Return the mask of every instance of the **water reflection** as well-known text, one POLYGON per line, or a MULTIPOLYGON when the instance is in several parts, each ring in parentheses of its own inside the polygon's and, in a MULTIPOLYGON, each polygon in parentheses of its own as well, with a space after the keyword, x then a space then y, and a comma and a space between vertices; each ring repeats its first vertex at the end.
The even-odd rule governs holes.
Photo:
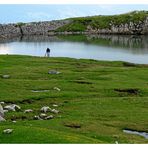
POLYGON ((131 62, 135 63, 139 63, 148 64, 148 36, 139 36, 117 35, 86 35, 88 36, 80 35, 69 35, 67 36, 31 36, 15 37, 7 39, 0 39, 0 54, 17 54, 28 55, 41 56, 45 56, 45 52, 48 46, 52 51, 53 52, 49 55, 51 56, 62 57, 83 58, 91 59, 106 60, 112 60, 116 61, 119 60, 131 62))

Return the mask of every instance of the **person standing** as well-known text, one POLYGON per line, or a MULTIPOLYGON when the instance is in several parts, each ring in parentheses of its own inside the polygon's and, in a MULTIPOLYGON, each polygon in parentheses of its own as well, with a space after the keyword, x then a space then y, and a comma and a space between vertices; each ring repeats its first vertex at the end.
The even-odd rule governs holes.
POLYGON ((48 48, 47 47, 45 56, 50 57, 50 49, 48 48))

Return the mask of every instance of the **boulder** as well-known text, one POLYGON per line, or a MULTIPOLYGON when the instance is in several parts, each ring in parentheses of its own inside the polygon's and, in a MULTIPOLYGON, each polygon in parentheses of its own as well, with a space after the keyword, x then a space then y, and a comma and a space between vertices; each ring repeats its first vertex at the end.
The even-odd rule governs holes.
POLYGON ((4 107, 5 110, 12 111, 16 111, 21 109, 21 107, 15 104, 10 104, 12 105, 8 105, 4 107))

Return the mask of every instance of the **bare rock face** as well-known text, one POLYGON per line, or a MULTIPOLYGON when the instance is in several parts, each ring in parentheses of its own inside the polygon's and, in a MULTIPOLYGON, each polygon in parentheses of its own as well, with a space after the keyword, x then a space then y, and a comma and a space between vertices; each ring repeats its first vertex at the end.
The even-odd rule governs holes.
POLYGON ((91 33, 94 34, 92 33, 97 34, 131 34, 129 35, 136 34, 148 34, 148 16, 145 20, 141 21, 139 19, 139 21, 135 23, 133 22, 129 22, 122 24, 122 23, 118 25, 116 25, 112 23, 111 23, 109 28, 105 28, 101 29, 97 28, 92 28, 91 26, 87 26, 87 30, 86 31, 91 33))

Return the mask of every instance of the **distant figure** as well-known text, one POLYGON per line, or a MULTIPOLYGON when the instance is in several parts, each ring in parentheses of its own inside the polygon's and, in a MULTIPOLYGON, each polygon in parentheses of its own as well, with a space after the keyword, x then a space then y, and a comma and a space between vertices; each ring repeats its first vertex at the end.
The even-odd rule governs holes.
POLYGON ((50 57, 50 49, 48 48, 46 50, 45 57, 48 56, 46 57, 50 57))

